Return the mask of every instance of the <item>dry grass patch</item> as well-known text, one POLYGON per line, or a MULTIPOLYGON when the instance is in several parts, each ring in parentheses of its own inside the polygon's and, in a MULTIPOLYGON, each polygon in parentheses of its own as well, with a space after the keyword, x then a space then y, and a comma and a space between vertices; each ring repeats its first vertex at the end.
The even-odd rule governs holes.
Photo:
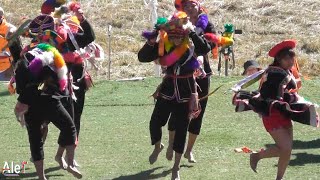
MULTIPOLYGON (((205 1, 205 6, 209 14, 211 22, 213 22, 217 30, 223 31, 223 24, 228 23, 233 23, 237 29, 242 29, 244 34, 235 36, 236 42, 235 47, 236 59, 239 72, 242 67, 242 63, 247 60, 256 58, 265 66, 273 60, 267 57, 268 50, 275 44, 285 39, 292 38, 296 39, 298 42, 297 50, 300 58, 307 60, 303 64, 302 72, 306 73, 317 74, 318 72, 317 64, 320 59, 319 51, 320 43, 316 33, 320 31, 320 1, 316 0, 310 0, 294 1, 286 0, 282 1, 276 0, 257 0, 241 1, 232 0, 228 1, 205 1), (269 59, 267 62, 263 59, 269 59)), ((86 15, 95 28, 98 44, 99 42, 108 54, 108 39, 106 30, 108 23, 113 26, 111 46, 112 48, 112 78, 122 77, 126 75, 131 76, 149 75, 153 74, 153 64, 142 64, 138 62, 136 53, 142 46, 144 42, 140 35, 143 30, 152 28, 150 21, 149 11, 142 1, 128 0, 110 0, 106 1, 86 0, 81 0, 86 15)), ((17 2, 10 0, 1 0, 0 5, 6 10, 8 20, 14 24, 18 24, 21 17, 27 15, 32 18, 36 16, 40 10, 41 1, 35 0, 21 1, 17 2)), ((172 0, 158 0, 158 15, 167 17, 171 15, 174 10, 172 0)), ((97 77, 103 77, 104 71, 97 77)), ((232 74, 238 74, 237 70, 232 74)), ((104 70, 108 67, 104 65, 104 70)), ((212 63, 214 68, 216 64, 212 63)))

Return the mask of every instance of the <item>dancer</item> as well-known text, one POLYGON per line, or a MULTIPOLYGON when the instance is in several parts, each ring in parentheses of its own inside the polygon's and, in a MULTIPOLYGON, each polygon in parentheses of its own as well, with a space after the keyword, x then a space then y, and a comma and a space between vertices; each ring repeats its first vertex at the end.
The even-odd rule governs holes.
MULTIPOLYGON (((83 10, 78 2, 72 2, 66 7, 68 12, 65 12, 66 16, 72 16, 64 20, 62 18, 62 23, 56 25, 56 29, 57 33, 62 35, 62 36, 66 37, 64 47, 68 47, 59 49, 63 56, 66 62, 69 72, 71 72, 71 76, 72 86, 77 87, 69 90, 74 93, 75 98, 69 99, 70 103, 65 103, 72 106, 66 107, 70 113, 74 121, 77 131, 77 139, 79 139, 80 128, 80 124, 81 116, 83 111, 85 99, 85 93, 92 85, 91 77, 85 68, 85 62, 84 55, 81 54, 80 49, 85 47, 91 43, 95 40, 95 35, 92 27, 89 22, 84 15, 83 10)), ((64 148, 60 146, 57 151, 55 158, 64 169, 66 166, 64 158, 63 159, 64 148)), ((79 166, 76 160, 74 165, 79 166)))
POLYGON ((32 157, 39 179, 46 179, 44 172, 44 158, 43 143, 41 127, 46 121, 52 122, 60 131, 60 135, 58 141, 59 145, 66 148, 67 154, 67 171, 71 173, 78 178, 82 178, 82 175, 73 164, 76 139, 76 129, 72 118, 62 104, 61 99, 66 97, 67 81, 67 68, 64 59, 57 49, 48 42, 61 42, 60 38, 53 30, 54 19, 49 16, 39 16, 31 22, 30 26, 36 23, 41 23, 41 25, 43 32, 38 38, 38 43, 35 45, 28 46, 23 53, 23 58, 17 62, 16 76, 17 90, 19 93, 18 101, 15 108, 15 112, 18 120, 25 120, 27 127, 32 157))
MULTIPOLYGON (((208 16, 198 0, 175 0, 175 6, 177 10, 181 10, 187 13, 187 14, 190 19, 191 23, 195 26, 195 30, 198 35, 211 34, 215 34, 216 32, 212 23, 209 21, 208 16)), ((187 158, 190 163, 197 163, 192 152, 195 143, 197 138, 200 133, 203 118, 206 108, 208 98, 206 98, 200 101, 201 111, 198 117, 190 121, 188 129, 189 134, 187 147, 183 157, 187 158)), ((210 87, 210 76, 212 75, 212 71, 210 67, 209 58, 207 54, 204 55, 197 58, 200 59, 200 63, 203 64, 203 68, 204 72, 200 73, 202 74, 196 78, 196 83, 199 85, 197 89, 198 94, 200 99, 201 98, 208 95, 210 87)), ((168 125, 169 135, 169 145, 167 149, 166 156, 168 160, 172 160, 173 156, 173 149, 172 149, 175 132, 176 127, 174 126, 175 116, 171 115, 169 121, 168 125)), ((211 42, 211 49, 215 48, 216 44, 211 42)))
POLYGON ((318 127, 319 125, 319 119, 313 104, 304 100, 301 96, 294 92, 298 88, 295 79, 290 69, 294 66, 296 56, 294 50, 296 44, 296 40, 285 40, 272 48, 269 52, 269 56, 274 58, 273 63, 266 69, 262 78, 262 82, 258 94, 253 94, 243 91, 239 91, 235 96, 232 103, 237 106, 235 110, 240 111, 249 110, 251 109, 260 114, 262 118, 264 126, 267 131, 275 141, 275 146, 269 148, 265 150, 250 155, 250 165, 253 171, 256 172, 258 162, 263 158, 279 157, 278 162, 276 180, 280 180, 283 178, 291 156, 293 136, 292 124, 291 120, 318 127))
POLYGON ((186 139, 187 130, 190 118, 194 118, 199 111, 198 100, 198 96, 194 74, 195 70, 199 68, 199 64, 194 55, 206 55, 210 50, 210 45, 194 31, 194 26, 188 22, 186 13, 177 11, 167 23, 164 19, 157 21, 164 23, 155 25, 157 29, 156 34, 159 34, 160 38, 159 42, 156 42, 156 36, 144 36, 148 38, 147 42, 138 53, 138 58, 140 62, 150 62, 159 59, 158 62, 163 66, 167 66, 165 75, 161 84, 158 88, 157 99, 150 121, 150 130, 152 145, 154 145, 154 149, 149 158, 150 163, 153 164, 157 159, 164 146, 161 142, 162 133, 161 129, 167 122, 170 114, 176 116, 175 124, 176 130, 172 147, 175 152, 175 162, 172 169, 172 179, 180 179, 179 172, 180 161, 183 153, 186 139))

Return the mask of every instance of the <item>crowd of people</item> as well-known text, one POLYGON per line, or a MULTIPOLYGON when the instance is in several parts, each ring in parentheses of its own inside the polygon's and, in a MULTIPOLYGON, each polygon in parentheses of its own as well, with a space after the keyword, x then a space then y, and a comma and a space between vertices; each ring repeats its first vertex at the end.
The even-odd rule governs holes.
POLYGON ((84 66, 85 54, 79 49, 86 47, 95 40, 95 35, 93 29, 84 14, 79 3, 77 2, 66 3, 62 1, 45 1, 41 7, 41 14, 28 23, 23 23, 18 29, 6 22, 4 10, 0 7, 1 23, 1 30, 5 36, 1 40, 1 45, 4 51, 7 56, 1 60, 1 68, 5 69, 10 72, 9 74, 14 75, 10 81, 10 86, 14 83, 17 85, 13 92, 18 93, 18 98, 14 111, 19 121, 27 128, 29 139, 31 155, 30 161, 34 163, 37 175, 42 180, 46 179, 44 171, 44 145, 48 131, 48 125, 51 121, 60 131, 58 139, 58 147, 55 159, 61 168, 68 171, 77 178, 82 178, 82 174, 78 169, 79 164, 75 160, 75 156, 76 148, 79 143, 80 121, 84 106, 85 94, 90 85, 90 78, 84 66), (28 44, 23 46, 20 40, 19 36, 23 36, 30 39, 28 44))

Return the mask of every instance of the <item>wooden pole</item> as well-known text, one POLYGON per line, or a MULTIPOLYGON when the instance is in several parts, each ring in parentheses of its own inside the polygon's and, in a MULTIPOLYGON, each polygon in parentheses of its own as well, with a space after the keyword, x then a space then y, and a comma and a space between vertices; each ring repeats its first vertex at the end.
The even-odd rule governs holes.
POLYGON ((109 23, 107 29, 108 35, 107 33, 108 37, 108 38, 109 54, 108 52, 109 56, 108 67, 108 80, 112 79, 111 78, 111 74, 110 76, 111 72, 111 33, 112 27, 109 23))

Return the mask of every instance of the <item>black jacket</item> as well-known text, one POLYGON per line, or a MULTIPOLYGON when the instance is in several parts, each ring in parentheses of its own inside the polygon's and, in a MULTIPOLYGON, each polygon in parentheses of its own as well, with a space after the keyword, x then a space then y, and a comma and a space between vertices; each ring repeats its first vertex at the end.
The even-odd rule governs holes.
MULTIPOLYGON (((96 39, 95 34, 92 27, 89 22, 85 19, 80 24, 83 30, 83 34, 81 35, 79 34, 75 35, 75 39, 78 44, 80 48, 84 48, 85 47, 96 39)), ((75 51, 76 49, 72 43, 72 42, 69 36, 68 37, 67 42, 69 50, 71 51, 75 51)))
MULTIPOLYGON (((160 97, 169 100, 175 100, 180 103, 183 102, 188 102, 192 93, 195 93, 197 90, 195 80, 193 76, 194 70, 189 68, 188 63, 191 60, 187 58, 190 56, 190 51, 187 51, 176 63, 171 66, 167 67, 166 74, 160 86, 159 93, 160 97), (177 79, 176 76, 180 76, 177 79)), ((211 49, 209 43, 202 37, 198 35, 194 32, 190 32, 189 36, 192 41, 194 45, 194 53, 191 57, 194 61, 197 56, 203 56, 207 54, 211 49)), ((159 59, 158 49, 159 45, 157 43, 153 46, 146 43, 138 53, 138 58, 140 62, 150 62, 159 59)))
MULTIPOLYGON (((206 71, 207 76, 210 76, 212 74, 212 70, 210 66, 209 59, 208 55, 206 54, 204 57, 204 64, 203 62, 204 68, 205 73, 206 71)), ((209 22, 204 32, 205 33, 211 33, 216 34, 216 31, 214 26, 209 20, 209 22)), ((214 43, 210 43, 211 49, 215 48, 216 45, 214 43)))
MULTIPOLYGON (((76 36, 75 34, 75 39, 77 42, 80 48, 84 48, 85 47, 94 41, 96 37, 93 29, 89 22, 85 19, 84 21, 80 23, 80 25, 84 31, 82 35, 77 34, 76 36)), ((81 78, 83 73, 83 68, 84 68, 82 64, 67 63, 68 70, 72 72, 71 73, 73 77, 73 83, 80 88, 84 89, 85 87, 85 82, 83 78, 82 81, 78 82, 77 80, 81 78)), ((74 51, 76 50, 70 39, 70 38, 68 35, 67 43, 70 51, 74 51)))

